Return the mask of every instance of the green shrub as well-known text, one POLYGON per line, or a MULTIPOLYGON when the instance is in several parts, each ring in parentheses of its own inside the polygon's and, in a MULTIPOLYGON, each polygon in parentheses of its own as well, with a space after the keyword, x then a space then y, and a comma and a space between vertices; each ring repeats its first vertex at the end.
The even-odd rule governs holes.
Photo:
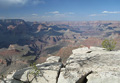
POLYGON ((109 39, 105 39, 102 43, 103 48, 105 48, 109 51, 113 51, 116 45, 116 41, 112 40, 114 39, 107 40, 109 39))
POLYGON ((29 71, 27 75, 28 83, 32 83, 33 80, 38 78, 35 78, 41 73, 40 69, 36 66, 36 63, 32 63, 34 64, 30 64, 30 65, 32 69, 33 70, 29 71), (29 78, 32 74, 33 77, 30 81, 29 78))
POLYGON ((46 81, 48 81, 44 76, 42 71, 40 71, 39 67, 36 66, 36 63, 32 63, 34 64, 30 64, 30 65, 32 69, 28 72, 27 77, 28 82, 25 83, 34 83, 32 81, 35 79, 37 82, 37 76, 43 77, 46 81), (30 80, 29 78, 32 74, 33 78, 30 80))

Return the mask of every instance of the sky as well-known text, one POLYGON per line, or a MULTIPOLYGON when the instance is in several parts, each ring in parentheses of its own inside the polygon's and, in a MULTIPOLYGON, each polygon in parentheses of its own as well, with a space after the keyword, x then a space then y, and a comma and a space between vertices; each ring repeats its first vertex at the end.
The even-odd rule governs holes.
POLYGON ((0 0, 0 19, 23 19, 27 21, 87 21, 104 20, 111 20, 120 21, 120 0, 0 0))

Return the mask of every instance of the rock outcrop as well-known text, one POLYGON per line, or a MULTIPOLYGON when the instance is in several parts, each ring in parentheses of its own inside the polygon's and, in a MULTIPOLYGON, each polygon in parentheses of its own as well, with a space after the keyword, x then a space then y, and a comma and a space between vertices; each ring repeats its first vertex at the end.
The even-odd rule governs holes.
POLYGON ((103 48, 95 47, 90 47, 90 49, 89 49, 86 47, 82 48, 80 48, 73 50, 73 54, 69 57, 66 63, 66 67, 61 69, 60 75, 58 81, 58 83, 62 83, 63 80, 64 82, 65 83, 119 83, 120 81, 120 76, 119 78, 120 72, 120 58, 119 54, 120 56, 120 51, 110 51, 112 52, 107 51, 103 48))
POLYGON ((33 68, 31 67, 30 67, 19 70, 15 72, 13 73, 15 74, 10 74, 8 79, 8 76, 7 79, 8 80, 4 79, 9 82, 6 83, 22 83, 20 82, 25 83, 57 83, 58 75, 59 77, 60 70, 62 66, 62 63, 59 61, 61 61, 60 57, 50 56, 52 57, 47 58, 46 62, 45 62, 41 64, 37 64, 36 67, 40 70, 38 75, 34 76, 33 72, 37 71, 33 68), (10 78, 11 76, 11 80, 10 78))
MULTIPOLYGON (((61 61, 60 57, 56 56, 52 56, 48 58, 47 58, 46 62, 42 63, 43 64, 38 64, 36 65, 39 70, 40 68, 40 72, 34 79, 34 76, 33 75, 27 76, 30 71, 34 71, 31 67, 23 69, 20 70, 15 72, 11 78, 13 80, 10 80, 10 75, 7 83, 19 83, 21 82, 28 83, 28 81, 32 80, 32 82, 30 83, 119 83, 120 81, 120 50, 118 51, 107 51, 103 48, 97 47, 93 47, 87 48, 89 47, 82 47, 84 48, 79 48, 72 51, 73 52, 67 60, 65 65, 62 64, 61 61)), ((5 82, 0 82, 3 83, 5 82)))

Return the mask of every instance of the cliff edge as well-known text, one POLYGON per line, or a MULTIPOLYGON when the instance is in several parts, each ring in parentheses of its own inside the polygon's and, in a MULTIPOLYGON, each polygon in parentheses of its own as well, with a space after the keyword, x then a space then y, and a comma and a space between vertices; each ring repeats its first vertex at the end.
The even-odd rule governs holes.
POLYGON ((35 76, 27 76, 29 71, 33 71, 33 69, 31 67, 23 69, 16 71, 13 73, 9 75, 4 79, 0 81, 0 83, 5 83, 4 81, 6 81, 6 83, 21 83, 21 82, 26 83, 119 83, 120 81, 120 50, 116 51, 107 51, 103 48, 97 47, 93 47, 87 48, 89 47, 82 47, 84 48, 79 48, 72 51, 73 52, 67 60, 65 65, 62 64, 60 57, 56 56, 52 56, 47 59, 46 62, 42 63, 43 64, 38 64, 36 65, 39 70, 40 68, 40 72, 34 79, 33 77, 35 76), (28 81, 33 80, 30 82, 28 81))

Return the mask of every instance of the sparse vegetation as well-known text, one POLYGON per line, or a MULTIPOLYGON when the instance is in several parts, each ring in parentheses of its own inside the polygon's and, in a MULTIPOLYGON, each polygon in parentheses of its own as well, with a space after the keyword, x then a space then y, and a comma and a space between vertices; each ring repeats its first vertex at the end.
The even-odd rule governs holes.
POLYGON ((36 66, 36 63, 34 63, 30 65, 32 68, 28 73, 27 76, 28 82, 26 83, 33 83, 31 82, 35 79, 37 82, 37 76, 41 76, 44 77, 45 80, 47 81, 47 80, 44 76, 42 72, 43 71, 39 71, 41 70, 36 66), (29 80, 29 78, 30 78, 30 79, 29 80))
POLYGON ((102 47, 107 49, 109 51, 113 51, 116 45, 116 41, 115 41, 112 39, 108 40, 110 39, 105 39, 102 43, 102 47))
POLYGON ((33 80, 37 78, 36 77, 40 74, 40 70, 36 65, 35 63, 34 63, 30 65, 32 68, 31 72, 30 70, 29 73, 27 75, 28 83, 32 83, 33 80), (30 80, 29 78, 32 74, 33 78, 30 80))

